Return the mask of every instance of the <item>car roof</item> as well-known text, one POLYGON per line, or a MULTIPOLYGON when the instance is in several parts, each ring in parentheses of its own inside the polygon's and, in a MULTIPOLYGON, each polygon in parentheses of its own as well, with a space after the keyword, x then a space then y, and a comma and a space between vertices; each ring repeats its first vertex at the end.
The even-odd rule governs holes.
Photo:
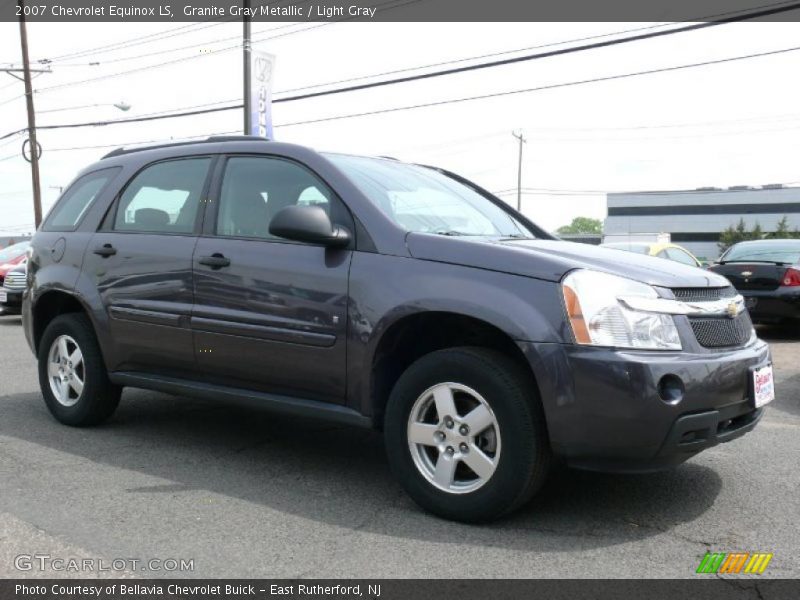
POLYGON ((784 244, 788 242, 793 243, 800 245, 800 239, 794 238, 769 238, 771 239, 751 240, 747 240, 738 242, 733 245, 740 245, 761 244, 765 244, 780 243, 784 244))

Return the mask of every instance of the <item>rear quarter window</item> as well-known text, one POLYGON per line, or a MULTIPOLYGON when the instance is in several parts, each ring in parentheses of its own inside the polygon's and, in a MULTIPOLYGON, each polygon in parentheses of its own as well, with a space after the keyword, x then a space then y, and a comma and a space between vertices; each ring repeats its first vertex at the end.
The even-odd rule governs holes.
POLYGON ((114 167, 91 172, 77 179, 64 193, 50 212, 42 228, 43 231, 74 231, 95 200, 110 181, 120 171, 121 167, 114 167))

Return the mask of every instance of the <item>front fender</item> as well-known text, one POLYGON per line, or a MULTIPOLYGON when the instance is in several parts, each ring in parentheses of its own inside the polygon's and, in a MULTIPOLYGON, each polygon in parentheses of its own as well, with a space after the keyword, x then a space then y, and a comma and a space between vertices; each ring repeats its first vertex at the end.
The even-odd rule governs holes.
POLYGON ((484 322, 498 329, 515 341, 562 342, 569 339, 568 325, 564 317, 557 283, 468 267, 416 259, 358 252, 354 254, 350 275, 350 287, 348 357, 348 404, 368 414, 371 409, 370 391, 371 370, 382 336, 398 321, 410 315, 428 312, 446 312, 470 317, 484 322))

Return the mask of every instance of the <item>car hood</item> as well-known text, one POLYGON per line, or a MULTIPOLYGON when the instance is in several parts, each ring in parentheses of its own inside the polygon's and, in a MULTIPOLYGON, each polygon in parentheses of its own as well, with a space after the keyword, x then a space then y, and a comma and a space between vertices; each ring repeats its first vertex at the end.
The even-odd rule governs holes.
POLYGON ((415 258, 503 272, 552 281, 560 281, 567 272, 579 268, 591 269, 606 272, 661 287, 722 287, 730 285, 727 279, 708 271, 661 258, 652 257, 622 250, 556 240, 533 240, 501 239, 478 237, 456 237, 418 233, 409 233, 406 240, 410 254, 415 258))

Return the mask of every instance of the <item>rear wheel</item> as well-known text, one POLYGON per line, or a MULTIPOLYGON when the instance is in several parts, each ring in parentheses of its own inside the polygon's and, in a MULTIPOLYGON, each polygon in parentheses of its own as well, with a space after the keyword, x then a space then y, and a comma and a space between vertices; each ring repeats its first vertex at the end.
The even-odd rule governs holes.
POLYGON ((57 420, 70 426, 88 426, 100 423, 111 416, 119 403, 121 388, 112 384, 109 380, 93 330, 92 324, 84 314, 70 313, 55 318, 47 327, 39 345, 38 363, 40 387, 47 407, 57 420))
POLYGON ((434 352, 413 363, 399 379, 390 396, 385 418, 385 439, 390 465, 409 495, 424 508, 442 517, 469 522, 491 520, 515 509, 525 502, 540 488, 548 473, 551 457, 541 405, 531 380, 515 363, 500 353, 480 348, 456 348, 434 352))

